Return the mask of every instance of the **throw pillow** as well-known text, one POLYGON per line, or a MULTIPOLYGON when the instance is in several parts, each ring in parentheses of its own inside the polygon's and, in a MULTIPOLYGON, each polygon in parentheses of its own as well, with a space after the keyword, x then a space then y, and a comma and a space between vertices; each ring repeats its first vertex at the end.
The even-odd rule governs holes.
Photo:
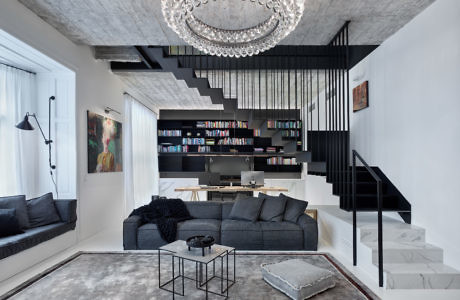
POLYGON ((30 225, 30 227, 37 227, 59 222, 60 218, 54 204, 53 197, 52 193, 48 193, 44 195, 27 201, 27 207, 30 225))
POLYGON ((233 206, 229 216, 229 219, 250 221, 254 223, 258 219, 264 199, 263 198, 247 197, 248 198, 241 199, 236 201, 233 206))
POLYGON ((288 196, 281 193, 279 197, 287 199, 286 200, 286 208, 284 214, 283 220, 294 223, 297 223, 298 218, 303 214, 304 214, 306 207, 307 209, 308 202, 306 201, 299 200, 288 196))
POLYGON ((16 216, 16 211, 13 207, 13 209, 0 209, 0 237, 4 237, 17 234, 23 233, 23 232, 20 227, 18 220, 16 216))
POLYGON ((267 195, 262 193, 259 193, 258 197, 264 199, 259 219, 263 221, 276 222, 282 222, 286 205, 286 198, 283 197, 267 195))
POLYGON ((22 229, 30 227, 28 215, 27 210, 27 204, 24 195, 18 195, 16 196, 0 197, 0 209, 4 209, 13 208, 15 209, 16 217, 18 220, 19 224, 22 229))

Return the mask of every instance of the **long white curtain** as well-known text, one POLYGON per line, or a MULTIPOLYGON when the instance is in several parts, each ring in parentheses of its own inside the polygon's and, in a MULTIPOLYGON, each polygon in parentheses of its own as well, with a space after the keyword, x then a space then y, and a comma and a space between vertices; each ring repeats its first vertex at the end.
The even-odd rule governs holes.
MULTIPOLYGON (((34 162, 36 155, 36 148, 38 144, 38 130, 28 132, 17 129, 15 125, 24 119, 26 112, 35 112, 35 103, 34 98, 36 91, 36 86, 35 75, 27 72, 0 64, 0 196, 22 194, 29 196, 34 193, 34 181, 36 169, 36 165, 34 162)), ((34 127, 37 127, 31 117, 29 120, 34 127)))
POLYGON ((157 141, 157 115, 126 93, 125 98, 124 146, 124 163, 125 185, 125 215, 129 214, 133 209, 150 202, 152 195, 158 195, 159 191, 159 183, 157 141))

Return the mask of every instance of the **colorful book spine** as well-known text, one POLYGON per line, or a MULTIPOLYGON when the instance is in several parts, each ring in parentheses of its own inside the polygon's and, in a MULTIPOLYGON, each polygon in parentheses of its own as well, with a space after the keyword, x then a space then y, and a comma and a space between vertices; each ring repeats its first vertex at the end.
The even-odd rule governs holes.
POLYGON ((228 137, 230 134, 230 130, 227 129, 223 130, 217 129, 215 130, 206 130, 206 136, 213 137, 228 137))
POLYGON ((180 130, 158 130, 158 136, 173 137, 178 137, 182 136, 182 131, 180 130))
POLYGON ((159 145, 158 147, 158 151, 161 153, 174 153, 189 152, 189 147, 186 145, 181 145, 167 146, 163 146, 159 145))
POLYGON ((267 165, 296 165, 296 159, 294 158, 273 157, 272 157, 267 159, 267 165))
POLYGON ((253 138, 223 138, 225 139, 220 139, 218 142, 219 145, 253 145, 253 138))
POLYGON ((204 145, 205 143, 205 139, 203 138, 183 138, 182 141, 182 145, 204 145))

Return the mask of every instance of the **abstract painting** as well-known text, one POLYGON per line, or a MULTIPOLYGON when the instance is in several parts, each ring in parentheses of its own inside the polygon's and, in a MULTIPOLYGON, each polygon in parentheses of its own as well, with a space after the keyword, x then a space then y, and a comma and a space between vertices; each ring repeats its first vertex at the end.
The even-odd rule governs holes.
POLYGON ((88 173, 113 172, 118 172, 122 171, 122 124, 114 120, 89 111, 87 112, 88 146, 88 173))
POLYGON ((368 99, 368 94, 369 96, 368 89, 368 81, 364 82, 353 89, 353 112, 355 112, 363 109, 369 106, 368 99))

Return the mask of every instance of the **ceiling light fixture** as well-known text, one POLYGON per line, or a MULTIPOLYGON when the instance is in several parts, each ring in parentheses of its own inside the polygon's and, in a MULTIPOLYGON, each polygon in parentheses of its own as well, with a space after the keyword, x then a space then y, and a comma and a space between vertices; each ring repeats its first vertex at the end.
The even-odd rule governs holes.
MULTIPOLYGON (((194 10, 202 5, 207 4, 209 0, 162 0, 161 2, 163 15, 169 27, 181 37, 184 41, 203 52, 207 54, 227 57, 243 57, 256 55, 273 47, 294 30, 303 15, 304 7, 304 0, 250 0, 250 1, 267 8, 271 13, 269 17, 255 26, 242 29, 222 29, 207 24, 203 21, 193 14, 194 10)), ((221 0, 210 0, 213 1, 223 1, 221 0)))

